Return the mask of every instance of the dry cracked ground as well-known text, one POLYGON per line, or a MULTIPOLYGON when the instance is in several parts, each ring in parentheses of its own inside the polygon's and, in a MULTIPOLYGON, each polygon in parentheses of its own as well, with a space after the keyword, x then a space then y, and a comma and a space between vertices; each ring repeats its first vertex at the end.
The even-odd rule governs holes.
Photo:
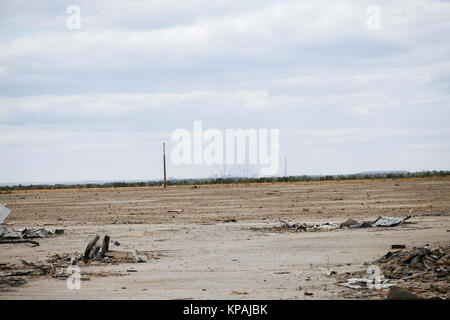
POLYGON ((21 260, 32 262, 43 261, 52 254, 82 252, 89 241, 95 234, 107 234, 121 243, 120 250, 138 250, 152 253, 147 263, 106 264, 82 266, 82 272, 89 275, 78 290, 69 290, 65 280, 49 277, 30 277, 25 285, 0 289, 0 299, 360 299, 383 299, 387 290, 357 290, 338 286, 336 277, 328 275, 333 270, 339 275, 364 270, 368 263, 386 254, 393 244, 404 244, 408 247, 450 245, 450 179, 398 180, 355 182, 263 185, 239 185, 218 187, 147 189, 128 189, 0 194, 0 203, 4 203, 13 211, 5 221, 16 229, 24 227, 44 227, 48 229, 66 229, 63 235, 38 239, 40 246, 32 247, 25 244, 0 244, 0 263, 21 264, 21 260), (277 232, 269 227, 279 226, 279 220, 304 223, 342 222, 349 218, 357 220, 372 220, 382 215, 404 217, 410 209, 414 209, 410 223, 390 228, 348 229, 318 232, 277 232), (179 209, 183 212, 167 212, 179 209), (225 222, 235 218, 236 222, 225 222))

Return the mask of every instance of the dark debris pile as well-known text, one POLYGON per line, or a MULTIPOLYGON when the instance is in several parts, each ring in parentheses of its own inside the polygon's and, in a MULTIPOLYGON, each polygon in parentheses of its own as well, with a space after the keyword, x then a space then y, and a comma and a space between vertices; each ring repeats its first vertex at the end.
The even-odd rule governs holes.
POLYGON ((392 279, 396 281, 400 287, 407 289, 419 298, 426 298, 431 299, 436 298, 449 299, 450 277, 450 246, 431 249, 427 246, 422 247, 415 247, 411 249, 389 252, 385 256, 373 262, 379 266, 385 278, 392 279))
POLYGON ((385 277, 392 279, 401 279, 405 280, 417 278, 427 281, 445 279, 449 280, 450 270, 450 245, 445 248, 439 248, 431 249, 427 247, 422 247, 392 252, 390 251, 384 256, 374 262, 379 265, 385 277))

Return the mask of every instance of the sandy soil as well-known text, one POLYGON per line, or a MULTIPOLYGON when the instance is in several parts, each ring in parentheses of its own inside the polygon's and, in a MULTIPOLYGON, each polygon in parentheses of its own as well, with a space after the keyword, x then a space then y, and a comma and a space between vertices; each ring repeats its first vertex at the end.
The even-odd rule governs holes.
POLYGON ((53 253, 82 252, 90 238, 97 233, 109 235, 121 243, 120 250, 152 251, 155 256, 146 263, 93 266, 82 267, 82 272, 104 274, 109 276, 90 276, 90 281, 82 281, 80 290, 67 290, 66 281, 47 277, 31 279, 23 286, 0 291, 0 299, 264 299, 317 299, 384 298, 384 290, 369 293, 337 286, 335 277, 326 275, 331 271, 341 273, 365 270, 365 262, 373 261, 388 252, 392 244, 404 244, 408 247, 426 245, 450 245, 450 180, 399 180, 386 182, 251 186, 188 189, 172 188, 166 189, 48 192, 0 194, 0 202, 5 203, 13 211, 5 221, 15 227, 44 227, 48 229, 65 228, 65 235, 40 239, 40 246, 32 248, 24 244, 0 244, 0 263, 20 263, 21 259, 34 262, 45 259, 53 253), (379 228, 299 233, 266 231, 267 227, 279 225, 278 219, 303 223, 342 222, 349 218, 360 220, 374 219, 381 215, 405 216, 410 209, 415 209, 411 223, 392 228, 379 228), (172 209, 183 209, 183 213, 168 213, 172 209), (237 222, 223 222, 233 217, 237 222), (305 297, 305 291, 314 295, 305 297))

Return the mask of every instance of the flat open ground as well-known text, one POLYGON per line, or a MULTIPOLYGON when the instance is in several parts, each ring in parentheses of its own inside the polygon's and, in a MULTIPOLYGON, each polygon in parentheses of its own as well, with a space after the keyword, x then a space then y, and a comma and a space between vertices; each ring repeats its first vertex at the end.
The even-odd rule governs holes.
MULTIPOLYGON (((12 211, 6 222, 17 228, 28 227, 65 228, 65 234, 38 240, 41 245, 33 248, 23 244, 0 244, 0 263, 20 263, 21 259, 34 262, 45 259, 55 253, 83 252, 87 243, 96 233, 109 235, 121 243, 120 250, 135 249, 155 253, 147 263, 123 264, 82 267, 82 272, 104 274, 108 276, 91 276, 89 281, 82 281, 80 290, 68 290, 64 281, 49 277, 30 278, 25 285, 0 291, 0 299, 257 299, 334 299, 359 298, 360 291, 336 286, 336 278, 327 275, 330 270, 341 273, 365 270, 364 263, 372 261, 387 253, 393 244, 404 244, 408 247, 430 245, 450 245, 450 180, 446 179, 398 180, 357 182, 261 185, 240 185, 216 187, 152 189, 129 189, 0 194, 0 202, 5 203, 12 211), (349 218, 360 220, 372 220, 381 215, 406 216, 410 209, 415 209, 411 223, 391 228, 377 228, 296 233, 271 231, 266 227, 279 226, 279 219, 300 223, 342 222, 349 218), (183 209, 183 213, 168 213, 172 209, 183 209), (237 222, 223 222, 233 217, 237 222), (310 292, 313 296, 305 296, 305 291, 310 292)), ((383 291, 369 298, 383 298, 383 291)))

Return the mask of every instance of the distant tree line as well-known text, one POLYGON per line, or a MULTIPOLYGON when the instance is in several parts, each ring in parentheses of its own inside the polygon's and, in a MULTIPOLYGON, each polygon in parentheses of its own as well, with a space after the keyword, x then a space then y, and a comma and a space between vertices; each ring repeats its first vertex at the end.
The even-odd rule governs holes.
MULTIPOLYGON (((379 179, 425 178, 430 177, 445 177, 450 176, 450 171, 422 171, 420 172, 394 173, 355 174, 345 175, 338 175, 310 176, 306 175, 298 176, 270 177, 251 178, 243 177, 216 178, 212 179, 198 179, 170 180, 166 183, 170 186, 179 185, 198 185, 221 184, 234 184, 263 183, 292 182, 323 181, 355 180, 360 179, 372 180, 379 179)), ((27 190, 58 189, 78 189, 101 188, 141 187, 162 186, 162 180, 155 181, 139 182, 122 182, 75 184, 56 184, 52 185, 48 184, 24 185, 1 186, 0 191, 27 190)))

